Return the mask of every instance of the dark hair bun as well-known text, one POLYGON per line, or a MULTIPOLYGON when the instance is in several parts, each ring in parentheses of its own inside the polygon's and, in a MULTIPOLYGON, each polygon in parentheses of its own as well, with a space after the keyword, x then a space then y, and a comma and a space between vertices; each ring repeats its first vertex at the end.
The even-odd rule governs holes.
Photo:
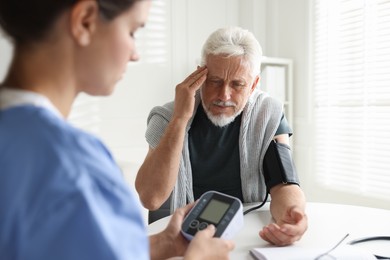
MULTIPOLYGON (((22 44, 35 41, 44 37, 47 32, 60 14, 77 2, 79 0, 0 0, 0 25, 8 36, 17 44, 22 44)), ((101 13, 104 18, 109 20, 131 7, 136 0, 97 0, 101 13)))

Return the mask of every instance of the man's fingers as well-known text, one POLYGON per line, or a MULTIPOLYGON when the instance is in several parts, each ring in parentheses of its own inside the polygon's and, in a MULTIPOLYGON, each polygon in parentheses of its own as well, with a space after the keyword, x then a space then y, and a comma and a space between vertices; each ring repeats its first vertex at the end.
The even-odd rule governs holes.
POLYGON ((199 68, 187 77, 182 83, 187 85, 190 87, 195 87, 199 86, 203 83, 206 78, 207 72, 207 68, 204 66, 199 68))
POLYGON ((297 227, 298 226, 304 233, 307 229, 307 215, 303 212, 299 210, 293 210, 291 214, 293 219, 295 219, 297 227))
POLYGON ((293 207, 290 212, 291 217, 297 222, 298 222, 303 218, 305 214, 297 207, 293 207))
POLYGON ((203 76, 202 74, 202 77, 199 78, 189 86, 190 88, 195 90, 195 91, 199 89, 205 81, 207 77, 207 76, 206 72, 203 76))

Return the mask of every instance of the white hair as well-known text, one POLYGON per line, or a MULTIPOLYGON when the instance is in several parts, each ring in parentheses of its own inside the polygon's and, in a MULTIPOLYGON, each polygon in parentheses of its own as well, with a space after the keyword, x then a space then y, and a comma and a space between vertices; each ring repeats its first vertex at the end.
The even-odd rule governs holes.
POLYGON ((206 65, 206 62, 208 55, 226 55, 227 57, 236 56, 243 56, 250 64, 253 75, 260 75, 260 70, 262 53, 262 49, 259 43, 253 34, 247 30, 239 27, 228 27, 226 28, 222 28, 217 30, 210 35, 203 46, 201 57, 201 66, 206 65))

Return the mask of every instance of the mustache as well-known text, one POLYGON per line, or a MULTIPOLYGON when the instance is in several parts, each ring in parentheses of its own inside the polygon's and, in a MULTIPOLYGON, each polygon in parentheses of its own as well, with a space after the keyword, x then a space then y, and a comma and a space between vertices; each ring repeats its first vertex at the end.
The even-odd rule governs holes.
POLYGON ((234 107, 237 105, 234 102, 230 101, 224 101, 226 102, 220 100, 216 101, 215 101, 211 104, 223 107, 234 107))

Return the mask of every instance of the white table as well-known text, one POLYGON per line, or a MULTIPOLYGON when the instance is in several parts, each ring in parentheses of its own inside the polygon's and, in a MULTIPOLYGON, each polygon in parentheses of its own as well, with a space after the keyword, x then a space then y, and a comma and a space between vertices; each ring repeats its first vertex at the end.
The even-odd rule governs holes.
MULTIPOLYGON (((302 239, 293 245, 295 247, 305 248, 320 247, 331 248, 345 235, 349 232, 350 236, 345 241, 345 243, 354 239, 359 238, 373 236, 390 236, 390 210, 338 204, 318 203, 307 203, 306 214, 307 212, 309 223, 309 227, 302 239)), ((262 209, 251 212, 244 216, 244 227, 234 238, 235 244, 235 248, 230 255, 231 259, 252 259, 249 253, 250 249, 256 247, 269 247, 270 245, 260 238, 258 234, 262 227, 272 221, 268 203, 262 209)), ((166 217, 153 223, 148 226, 148 232, 151 234, 159 232, 165 228, 168 222, 170 217, 166 217)), ((390 256, 390 248, 383 248, 383 255, 390 256)), ((247 205, 244 209, 249 207, 247 205)))

